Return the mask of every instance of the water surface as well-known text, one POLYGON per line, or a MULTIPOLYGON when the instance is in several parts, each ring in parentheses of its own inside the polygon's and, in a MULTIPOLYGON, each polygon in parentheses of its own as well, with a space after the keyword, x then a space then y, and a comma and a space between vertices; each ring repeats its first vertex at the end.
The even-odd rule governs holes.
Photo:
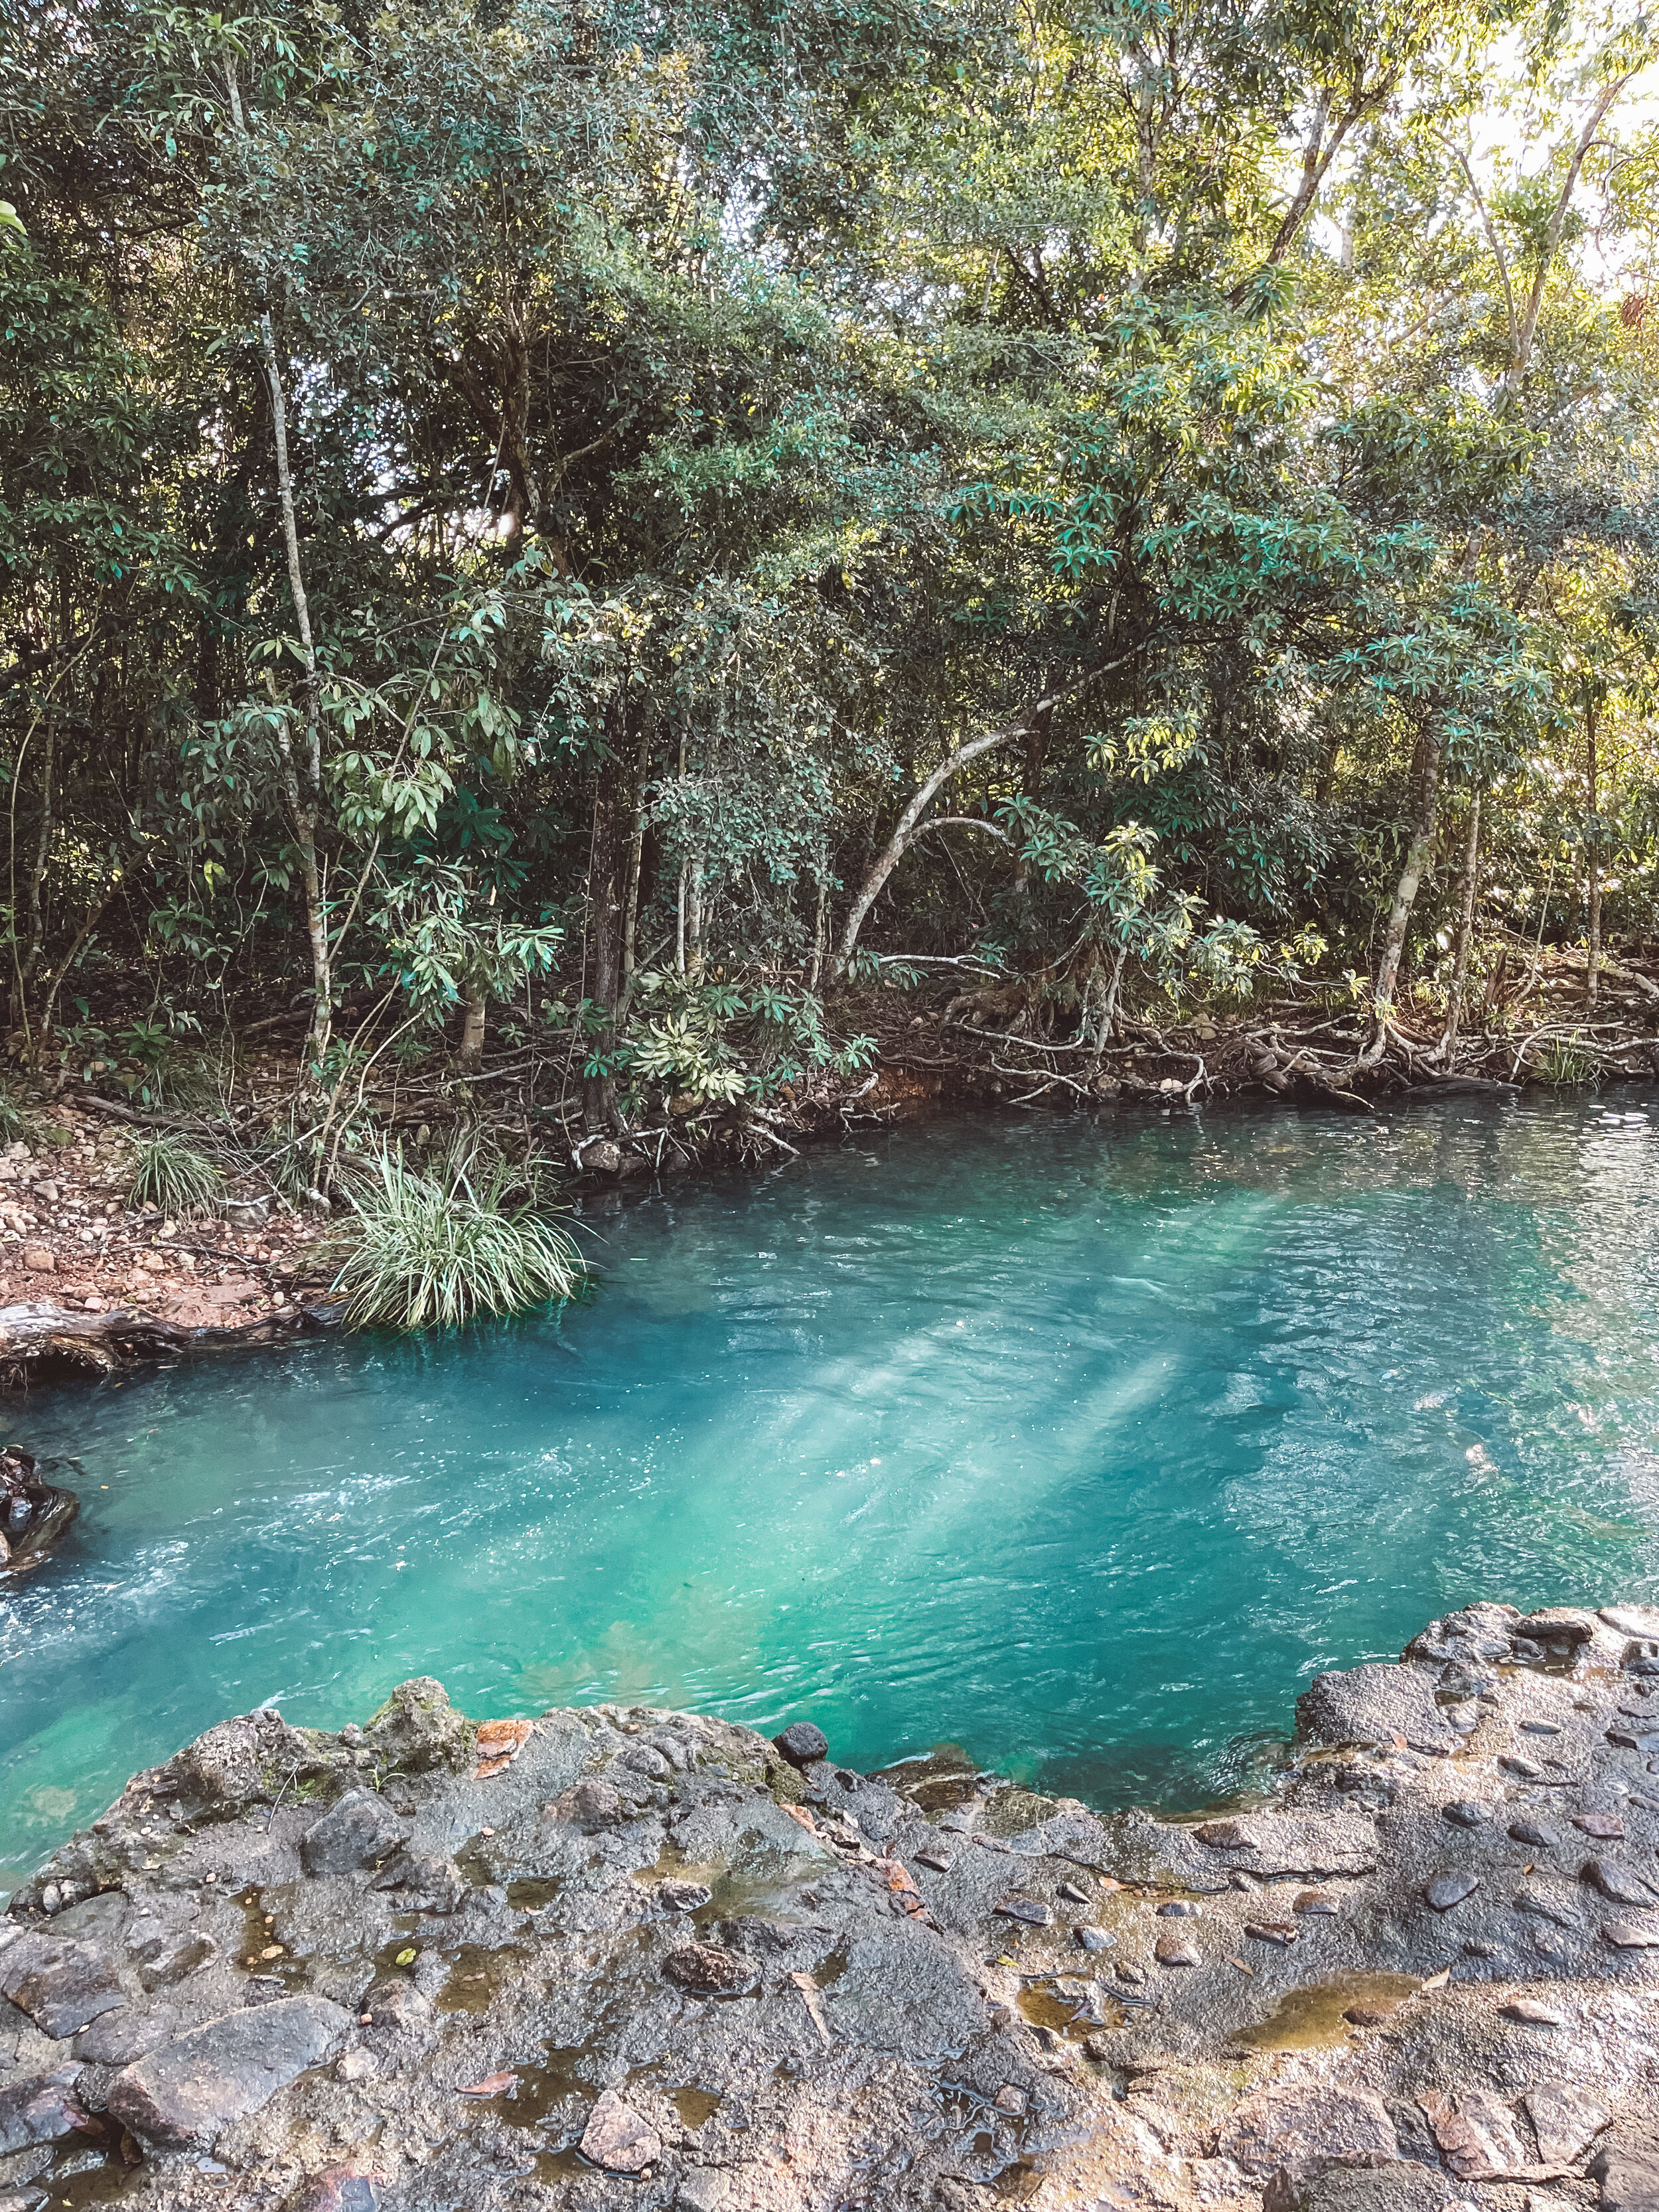
POLYGON ((694 1706, 771 1729, 810 1714, 844 1762, 865 1768, 954 1739, 978 1760, 1095 1802, 1199 1802, 1236 1783, 1316 1671, 1395 1651, 1431 1616, 1476 1597, 1600 1602, 1659 1588, 1659 1137, 1639 1097, 1574 1105, 1449 1103, 1378 1121, 1279 1112, 939 1121, 859 1141, 771 1172, 641 1197, 591 1220, 606 1279, 591 1306, 443 1341, 322 1340, 38 1395, 8 1415, 17 1442, 79 1458, 84 1516, 64 1556, 0 1595, 0 1867, 27 1867, 149 1764, 227 1713, 273 1703, 300 1724, 362 1718, 400 1678, 434 1672, 475 1717, 614 1698, 694 1706))

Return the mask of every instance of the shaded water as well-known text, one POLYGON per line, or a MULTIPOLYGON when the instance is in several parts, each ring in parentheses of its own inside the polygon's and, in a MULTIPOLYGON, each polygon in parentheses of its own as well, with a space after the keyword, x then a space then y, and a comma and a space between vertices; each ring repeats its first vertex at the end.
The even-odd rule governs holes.
POLYGON ((844 1762, 866 1767, 954 1738, 977 1759, 1096 1802, 1201 1801, 1236 1780, 1315 1671, 1396 1650, 1429 1617, 1473 1598, 1600 1601, 1659 1586, 1659 1137, 1637 1097, 1579 1105, 1443 1105, 1381 1121, 1236 1109, 1197 1117, 943 1121, 859 1142, 771 1174, 646 1197, 593 1220, 607 1280, 592 1306, 445 1341, 326 1340, 39 1396, 9 1419, 18 1442, 80 1456, 85 1514, 64 1557, 0 1595, 0 1866, 25 1867, 115 1795, 125 1778, 228 1713, 272 1702, 301 1724, 363 1718, 397 1680, 429 1671, 477 1717, 613 1698, 702 1707, 768 1729, 811 1714, 844 1762))

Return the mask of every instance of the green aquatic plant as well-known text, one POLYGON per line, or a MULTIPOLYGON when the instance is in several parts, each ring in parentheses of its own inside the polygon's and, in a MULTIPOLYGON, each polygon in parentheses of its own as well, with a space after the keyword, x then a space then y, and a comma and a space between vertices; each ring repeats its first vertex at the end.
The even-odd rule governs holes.
POLYGON ((352 1215, 340 1242, 333 1288, 345 1298, 347 1324, 410 1331, 507 1314, 576 1295, 586 1278, 581 1256, 569 1234, 532 1202, 514 1202, 523 1176, 506 1162, 465 1140, 425 1170, 410 1165, 401 1151, 385 1146, 363 1182, 351 1191, 352 1215))
POLYGON ((183 1218, 210 1211, 224 1192, 226 1180, 219 1166, 205 1154, 172 1135, 134 1140, 132 1179, 129 1189, 130 1203, 136 1207, 158 1207, 166 1214, 183 1218))

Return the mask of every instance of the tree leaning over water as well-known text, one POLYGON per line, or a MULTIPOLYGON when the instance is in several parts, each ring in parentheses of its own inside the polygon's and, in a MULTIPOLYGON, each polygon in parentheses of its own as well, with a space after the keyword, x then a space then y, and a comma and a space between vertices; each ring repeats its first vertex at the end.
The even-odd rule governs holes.
POLYGON ((96 0, 7 18, 0 657, 14 1025, 40 1059, 96 1048, 76 1003, 100 956, 149 963, 173 1007, 202 1015, 276 978, 312 995, 308 1084, 337 1099, 367 1016, 415 1043, 446 1024, 468 1067, 501 1018, 561 1045, 592 1133, 624 1126, 646 1087, 732 1098, 858 1059, 824 1014, 827 990, 944 959, 997 982, 1010 1016, 1104 1039, 1135 994, 1231 991, 1292 969, 1349 986, 1382 1050, 1394 1009, 1425 994, 1450 1040, 1509 940, 1585 939, 1591 1006, 1610 939, 1653 932, 1653 343, 1648 305, 1658 195, 1645 18, 1504 6, 957 6, 419 4, 392 15, 307 6, 244 16, 96 0))

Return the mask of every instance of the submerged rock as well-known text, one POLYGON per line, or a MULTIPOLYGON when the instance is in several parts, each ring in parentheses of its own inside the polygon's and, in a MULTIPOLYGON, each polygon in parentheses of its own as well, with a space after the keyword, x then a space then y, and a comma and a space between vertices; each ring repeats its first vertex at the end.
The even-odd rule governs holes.
POLYGON ((1398 1664, 1322 1678, 1303 1701, 1304 1731, 1265 1801, 1194 1824, 1137 1811, 1103 1816, 979 1776, 971 1792, 855 1775, 720 1722, 636 1706, 550 1712, 514 1731, 514 1756, 495 1759, 434 1681, 404 1684, 367 1725, 324 1736, 265 1711, 227 1722, 149 1774, 18 1892, 0 1927, 1 2185, 118 2199, 129 2212, 949 2212, 1004 2201, 1203 2212, 1434 2212, 1500 2185, 1540 2185, 1576 2212, 1634 2212, 1659 2124, 1658 1800, 1606 1732, 1654 1651, 1605 1615, 1543 1620, 1482 1606, 1432 1625, 1398 1664), (1562 1766, 1534 1783, 1499 1765, 1536 1716, 1559 1721, 1562 1766), (1494 1725, 1434 1738, 1435 1717, 1475 1693, 1494 1725))

